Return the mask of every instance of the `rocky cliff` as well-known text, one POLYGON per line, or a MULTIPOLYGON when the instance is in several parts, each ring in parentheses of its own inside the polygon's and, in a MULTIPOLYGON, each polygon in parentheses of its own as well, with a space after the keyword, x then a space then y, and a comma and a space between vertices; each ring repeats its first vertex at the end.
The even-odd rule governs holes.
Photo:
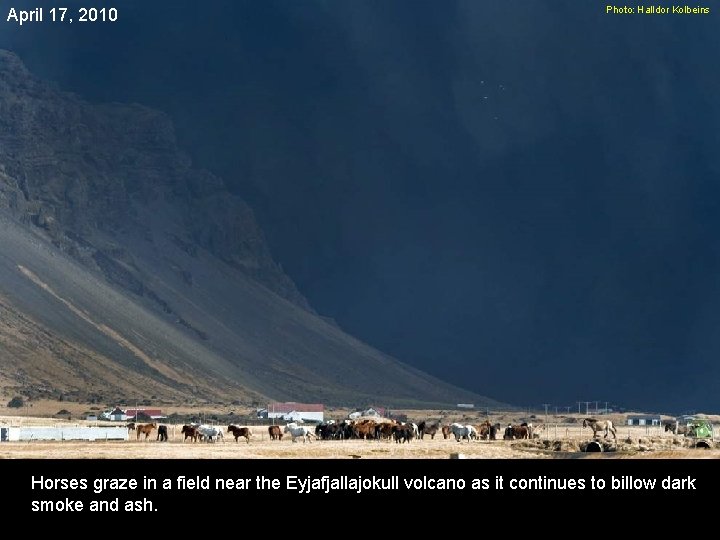
POLYGON ((90 104, 34 77, 14 54, 0 51, 0 347, 0 388, 33 396, 62 396, 110 402, 133 398, 261 401, 265 399, 313 400, 328 403, 456 403, 460 401, 490 402, 411 368, 357 340, 315 314, 302 294, 274 261, 249 205, 227 191, 221 179, 193 166, 176 144, 172 123, 165 115, 138 105, 90 104))

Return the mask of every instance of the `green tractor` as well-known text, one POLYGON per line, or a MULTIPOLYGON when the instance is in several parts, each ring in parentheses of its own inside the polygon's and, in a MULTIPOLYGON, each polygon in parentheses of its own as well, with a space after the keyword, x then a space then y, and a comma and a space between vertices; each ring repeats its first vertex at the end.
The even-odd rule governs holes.
POLYGON ((696 419, 688 424, 688 436, 697 439, 713 439, 713 425, 708 420, 702 419, 696 419))

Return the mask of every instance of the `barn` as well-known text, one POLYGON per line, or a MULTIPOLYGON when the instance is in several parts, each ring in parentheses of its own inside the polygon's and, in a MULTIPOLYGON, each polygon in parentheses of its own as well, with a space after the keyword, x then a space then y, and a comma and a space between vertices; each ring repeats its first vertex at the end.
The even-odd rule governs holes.
POLYGON ((661 426, 661 415, 628 415, 626 424, 629 426, 661 426))
POLYGON ((279 419, 289 421, 299 421, 320 422, 324 422, 324 405, 320 404, 311 404, 292 402, 276 403, 268 403, 266 411, 268 419, 279 419))

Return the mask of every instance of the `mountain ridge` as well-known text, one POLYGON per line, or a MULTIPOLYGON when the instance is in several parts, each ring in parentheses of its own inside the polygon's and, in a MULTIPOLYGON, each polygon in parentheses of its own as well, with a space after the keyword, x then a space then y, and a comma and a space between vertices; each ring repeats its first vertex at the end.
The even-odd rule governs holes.
POLYGON ((182 399, 255 401, 278 399, 344 404, 383 401, 391 405, 414 402, 498 404, 493 400, 454 386, 415 369, 342 332, 335 323, 319 316, 274 259, 248 204, 226 190, 221 178, 193 167, 176 143, 172 123, 166 115, 139 105, 90 104, 69 93, 60 92, 31 75, 15 54, 0 50, 0 245, 4 246, 0 258, 0 386, 7 393, 111 402, 155 396, 177 401, 182 399))

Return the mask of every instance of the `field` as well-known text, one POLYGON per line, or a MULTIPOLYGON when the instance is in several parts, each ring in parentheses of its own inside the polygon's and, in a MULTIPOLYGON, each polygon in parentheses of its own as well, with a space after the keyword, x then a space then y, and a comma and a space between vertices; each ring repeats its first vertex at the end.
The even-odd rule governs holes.
MULTIPOLYGON (((281 441, 269 440, 267 425, 252 425, 253 436, 249 444, 243 439, 236 443, 231 435, 226 433, 222 441, 211 443, 182 441, 181 425, 168 424, 169 442, 158 442, 154 431, 148 440, 137 440, 132 430, 128 441, 42 441, 0 442, 0 459, 66 459, 70 458, 93 459, 276 459, 300 458, 309 459, 447 459, 458 454, 465 459, 498 459, 631 458, 635 459, 660 458, 720 458, 720 446, 711 440, 707 449, 690 447, 691 440, 665 433, 660 427, 635 427, 618 424, 618 442, 598 453, 581 451, 592 439, 590 431, 582 428, 581 420, 564 417, 563 422, 550 418, 541 436, 535 440, 478 440, 456 442, 453 438, 445 440, 441 434, 401 444, 389 441, 368 441, 364 440, 292 442, 286 434, 281 441)), ((9 416, 0 416, 0 426, 58 426, 108 425, 108 423, 60 420, 41 416, 9 416)), ((414 417, 438 418, 441 412, 414 411, 414 417)), ((444 422, 460 420, 476 421, 466 415, 456 418, 444 416, 444 422)), ((496 420, 505 424, 512 420, 503 415, 496 420)))

